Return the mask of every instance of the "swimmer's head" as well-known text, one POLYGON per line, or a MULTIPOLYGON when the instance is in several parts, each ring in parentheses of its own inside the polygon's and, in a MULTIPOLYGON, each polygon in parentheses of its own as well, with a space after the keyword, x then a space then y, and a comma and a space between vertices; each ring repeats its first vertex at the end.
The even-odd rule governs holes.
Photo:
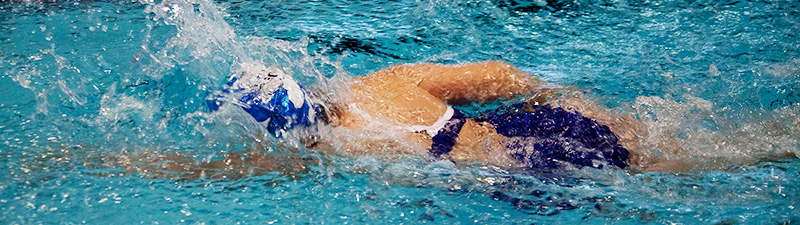
MULTIPOLYGON (((309 125, 315 118, 315 114, 308 97, 302 88, 278 66, 267 67, 257 62, 247 62, 241 64, 238 70, 232 74, 223 93, 241 95, 238 99, 238 103, 257 121, 266 123, 268 131, 279 136, 281 131, 289 129, 297 125, 309 125)), ((218 98, 208 102, 212 111, 215 111, 224 103, 218 98)))
POLYGON ((270 66, 270 68, 265 67, 263 64, 252 62, 245 63, 242 63, 237 71, 233 73, 229 79, 228 87, 235 90, 252 91, 258 91, 265 95, 258 97, 268 97, 282 86, 284 78, 287 76, 283 70, 276 66, 270 66))

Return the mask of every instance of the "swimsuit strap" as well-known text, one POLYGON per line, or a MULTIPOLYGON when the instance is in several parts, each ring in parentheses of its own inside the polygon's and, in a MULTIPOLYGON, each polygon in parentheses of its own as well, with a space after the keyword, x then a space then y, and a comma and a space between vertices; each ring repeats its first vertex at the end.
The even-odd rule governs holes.
MULTIPOLYGON (((429 150, 431 155, 438 158, 442 155, 450 152, 455 144, 457 137, 466 121, 466 117, 459 111, 448 105, 447 110, 435 123, 429 126, 419 125, 402 126, 394 125, 395 128, 409 131, 417 133, 426 133, 432 137, 432 144, 429 150)), ((352 112, 361 116, 368 120, 374 120, 370 115, 370 114, 360 109, 357 104, 352 103, 347 106, 352 112)))
POLYGON ((441 117, 433 124, 429 126, 419 125, 412 125, 407 128, 412 132, 419 133, 424 132, 428 133, 432 137, 437 135, 439 131, 443 129, 448 122, 453 118, 454 113, 454 109, 448 105, 445 114, 441 117))
POLYGON ((444 124, 440 130, 438 130, 437 134, 432 137, 432 145, 429 151, 431 155, 437 158, 444 154, 451 152, 453 148, 456 143, 456 140, 463 126, 466 122, 466 118, 460 111, 453 109, 448 105, 448 112, 453 111, 452 116, 444 124))

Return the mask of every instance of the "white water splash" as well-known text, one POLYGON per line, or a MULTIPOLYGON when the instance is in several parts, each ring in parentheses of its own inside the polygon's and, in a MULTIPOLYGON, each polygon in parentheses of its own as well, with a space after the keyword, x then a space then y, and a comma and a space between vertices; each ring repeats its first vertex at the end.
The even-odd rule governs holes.
POLYGON ((730 117, 724 117, 720 112, 728 109, 716 109, 713 102, 685 94, 683 102, 678 102, 670 98, 650 97, 638 97, 634 106, 641 121, 647 126, 649 134, 644 141, 645 147, 643 153, 650 157, 662 157, 669 160, 680 160, 695 161, 723 165, 734 163, 748 163, 763 158, 775 157, 788 153, 800 157, 800 116, 800 109, 788 107, 769 112, 759 112, 756 118, 739 115, 741 121, 731 121, 730 117))

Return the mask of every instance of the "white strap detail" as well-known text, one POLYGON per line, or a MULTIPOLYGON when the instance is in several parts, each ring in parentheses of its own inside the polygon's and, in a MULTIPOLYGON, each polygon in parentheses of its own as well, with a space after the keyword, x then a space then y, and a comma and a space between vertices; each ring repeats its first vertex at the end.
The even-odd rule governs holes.
POLYGON ((444 128, 448 121, 453 117, 454 113, 454 109, 448 105, 445 114, 441 117, 433 124, 429 126, 419 125, 414 125, 408 126, 408 129, 413 132, 420 132, 424 131, 428 133, 432 137, 438 134, 439 131, 444 128))
MULTIPOLYGON (((432 137, 438 134, 439 131, 444 128, 448 121, 453 117, 454 113, 454 109, 448 105, 445 114, 441 117, 433 124, 429 126, 421 125, 400 126, 396 125, 392 126, 394 127, 412 132, 425 132, 432 137)), ((348 104, 348 107, 353 113, 361 116, 368 121, 376 122, 376 120, 368 113, 360 109, 355 103, 350 103, 352 104, 348 104)))

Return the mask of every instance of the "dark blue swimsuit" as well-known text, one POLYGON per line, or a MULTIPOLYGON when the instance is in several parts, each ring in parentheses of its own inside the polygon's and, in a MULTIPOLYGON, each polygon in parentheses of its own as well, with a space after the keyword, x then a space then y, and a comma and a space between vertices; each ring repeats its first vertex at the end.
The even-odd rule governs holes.
POLYGON ((466 117, 457 109, 453 109, 454 111, 453 115, 448 121, 445 125, 436 135, 432 137, 433 142, 430 151, 431 155, 438 158, 442 155, 450 152, 456 143, 457 137, 466 121, 466 117))
MULTIPOLYGON (((527 167, 534 168, 558 168, 568 163, 578 167, 588 166, 602 169, 602 165, 596 165, 593 161, 605 162, 611 165, 622 168, 626 167, 629 154, 618 142, 617 136, 606 126, 599 123, 576 112, 569 112, 561 108, 553 108, 549 106, 532 106, 532 110, 522 110, 528 103, 519 103, 494 110, 474 119, 479 122, 486 122, 494 126, 498 133, 507 137, 518 137, 507 144, 507 148, 511 157, 527 167)), ((452 119, 433 139, 433 144, 431 150, 432 155, 437 156, 447 153, 451 150, 465 120, 463 115, 457 110, 452 119)))

